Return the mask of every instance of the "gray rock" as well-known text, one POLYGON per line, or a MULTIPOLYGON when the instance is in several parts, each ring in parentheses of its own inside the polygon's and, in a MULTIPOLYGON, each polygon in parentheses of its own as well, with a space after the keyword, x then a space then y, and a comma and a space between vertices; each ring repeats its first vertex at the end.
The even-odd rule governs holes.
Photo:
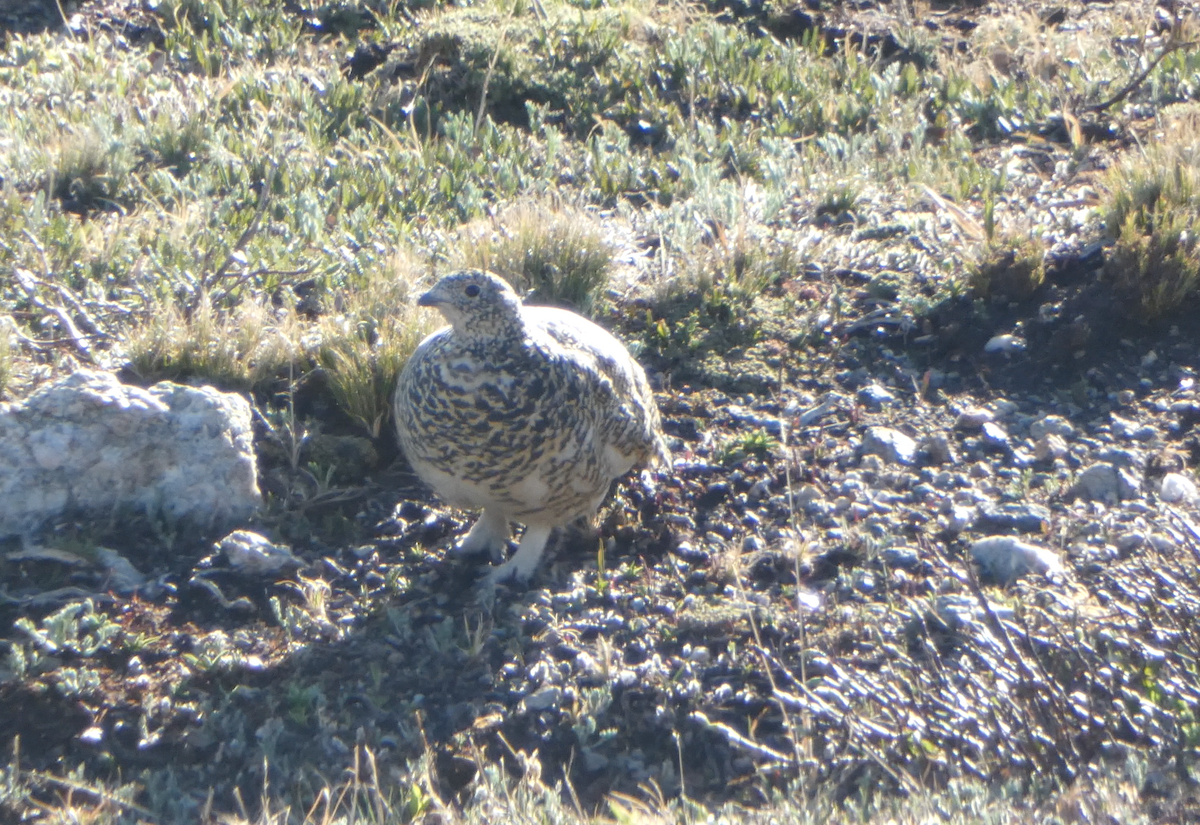
POLYGON ((747 426, 766 430, 768 434, 777 437, 782 436, 783 428, 781 420, 777 417, 760 414, 737 405, 731 405, 726 408, 727 414, 734 420, 747 426))
POLYGON ((1123 500, 1137 498, 1140 494, 1140 480, 1126 468, 1107 463, 1098 463, 1090 466, 1081 473, 1072 489, 1074 494, 1090 500, 1114 503, 1123 500))
POLYGON ((901 432, 887 427, 877 426, 868 429, 864 436, 862 447, 862 453, 879 455, 889 462, 896 462, 908 465, 914 462, 917 450, 917 444, 915 440, 901 432))
POLYGON ((1185 475, 1178 473, 1168 473, 1162 478, 1159 494, 1162 500, 1169 503, 1185 503, 1196 501, 1198 497, 1197 485, 1192 479, 1185 475))
POLYGON ((1115 546, 1120 556, 1124 557, 1143 546, 1146 542, 1146 536, 1139 532, 1132 532, 1120 535, 1116 539, 1115 546))
POLYGON ((303 562, 294 556, 290 548, 285 545, 276 545, 260 534, 246 530, 239 530, 229 534, 213 546, 224 554, 231 567, 244 574, 256 576, 267 576, 279 574, 303 566, 303 562))
POLYGON ((0 405, 0 536, 32 531, 48 520, 68 512, 110 514, 115 507, 127 506, 204 526, 244 519, 260 506, 249 404, 242 397, 208 388, 161 382, 148 390, 121 384, 112 374, 83 369, 34 393, 24 402, 0 405))
POLYGON ((1002 426, 993 422, 988 422, 983 424, 981 428, 984 444, 990 448, 1007 450, 1009 447, 1009 440, 1008 435, 1002 426))
POLYGON ((556 686, 549 685, 541 688, 525 698, 524 703, 527 710, 532 711, 538 711, 545 710, 558 705, 562 697, 562 689, 556 686))
POLYGON ((978 431, 983 425, 994 421, 995 417, 991 411, 983 408, 970 408, 960 413, 957 418, 954 425, 955 429, 959 429, 971 431, 978 431))
POLYGON ((977 540, 970 548, 971 556, 989 576, 1006 584, 1030 572, 1047 575, 1060 574, 1064 571, 1061 562, 1055 553, 1045 548, 1023 542, 1011 536, 994 536, 977 540))
POLYGON ((1050 511, 1042 505, 1015 503, 997 504, 988 502, 978 506, 978 523, 980 527, 1001 530, 1013 529, 1022 532, 1042 532, 1050 520, 1050 511))
POLYGON ((107 578, 106 583, 106 588, 124 594, 130 593, 136 590, 144 584, 146 580, 145 576, 128 560, 115 551, 104 547, 96 547, 95 552, 95 559, 105 570, 107 578))
POLYGON ((1030 424, 1030 436, 1037 441, 1047 434, 1056 435, 1064 439, 1069 439, 1073 437, 1075 432, 1073 425, 1065 418, 1055 415, 1048 415, 1030 424))
POLYGON ((1139 441, 1152 441, 1159 437, 1156 428, 1149 424, 1140 424, 1133 420, 1124 418, 1114 413, 1110 413, 1111 424, 1113 433, 1119 437, 1139 441))
POLYGON ((1034 452, 1035 458, 1039 461, 1047 461, 1065 457, 1068 452, 1068 447, 1064 438, 1054 433, 1044 433, 1035 443, 1034 452))
POLYGON ((916 548, 904 545, 899 545, 886 548, 880 553, 880 558, 888 567, 908 570, 912 570, 920 565, 920 557, 919 552, 916 548))
POLYGON ((895 401, 895 397, 891 392, 881 385, 877 384, 871 384, 860 389, 857 394, 857 398, 860 404, 865 407, 872 410, 878 410, 895 401))
POLYGON ((943 433, 938 433, 926 439, 924 446, 930 457, 930 461, 935 465, 955 464, 957 460, 948 437, 943 433))

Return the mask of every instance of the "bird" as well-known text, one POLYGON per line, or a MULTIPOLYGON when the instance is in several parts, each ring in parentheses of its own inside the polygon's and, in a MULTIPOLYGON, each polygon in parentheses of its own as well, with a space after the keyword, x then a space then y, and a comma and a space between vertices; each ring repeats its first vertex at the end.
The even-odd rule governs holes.
POLYGON ((489 552, 496 561, 504 558, 513 521, 525 525, 514 557, 491 570, 488 580, 527 582, 537 568, 553 530, 582 518, 592 519, 615 481, 637 465, 671 467, 671 455, 662 430, 660 413, 644 371, 615 336, 570 309, 525 305, 511 285, 497 274, 478 269, 465 269, 443 276, 416 303, 439 310, 449 324, 422 340, 401 371, 393 399, 398 442, 415 473, 449 505, 483 512, 454 551, 461 554, 489 552))

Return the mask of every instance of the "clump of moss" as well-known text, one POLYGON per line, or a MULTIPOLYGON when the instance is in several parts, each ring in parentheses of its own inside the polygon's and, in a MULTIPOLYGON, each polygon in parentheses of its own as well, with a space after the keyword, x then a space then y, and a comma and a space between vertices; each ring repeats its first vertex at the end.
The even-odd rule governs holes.
POLYGON ((998 238, 988 243, 983 250, 979 260, 969 274, 969 284, 977 297, 1016 301, 1026 300, 1044 283, 1046 271, 1043 249, 1038 241, 1033 237, 1019 240, 998 238))

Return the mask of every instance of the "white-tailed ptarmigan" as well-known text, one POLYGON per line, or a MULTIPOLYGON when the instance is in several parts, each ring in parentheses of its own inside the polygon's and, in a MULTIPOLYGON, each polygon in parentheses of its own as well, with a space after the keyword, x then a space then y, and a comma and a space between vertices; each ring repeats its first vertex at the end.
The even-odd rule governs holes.
POLYGON ((501 558, 510 535, 510 520, 526 526, 514 558, 492 571, 491 580, 527 580, 536 569, 553 529, 597 512, 613 481, 636 465, 658 462, 670 468, 670 455, 662 435, 659 412, 643 370, 616 338, 589 320, 564 309, 523 305, 515 291, 501 277, 479 270, 462 270, 442 278, 417 303, 440 310, 450 325, 430 335, 419 345, 399 376, 394 403, 400 445, 416 473, 450 505, 484 511, 457 549, 463 553, 488 551, 501 558))

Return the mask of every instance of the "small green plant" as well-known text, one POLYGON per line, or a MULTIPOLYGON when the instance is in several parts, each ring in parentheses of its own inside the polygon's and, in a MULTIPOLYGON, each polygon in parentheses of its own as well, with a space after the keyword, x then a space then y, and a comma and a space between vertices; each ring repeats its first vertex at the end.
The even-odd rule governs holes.
POLYGON ((611 685, 605 684, 594 688, 583 688, 572 714, 572 729, 581 747, 590 748, 616 736, 617 731, 613 729, 598 730, 597 718, 603 715, 611 705, 613 700, 611 685))
POLYGON ((839 184, 827 192, 821 199, 816 208, 815 213, 817 217, 828 216, 835 219, 847 214, 853 215, 860 194, 856 187, 846 184, 839 184))
POLYGON ((483 651, 487 641, 490 637, 493 627, 492 623, 489 619, 482 615, 477 616, 476 620, 473 624, 465 614, 462 621, 465 635, 465 643, 458 647, 472 660, 477 659, 483 651))
POLYGON ((300 596, 302 603, 298 605, 275 597, 270 598, 271 610, 279 624, 292 635, 302 638, 314 637, 338 637, 342 630, 332 622, 328 615, 329 600, 332 590, 329 583, 319 578, 300 577, 297 581, 285 581, 280 583, 300 596))
POLYGON ((71 136, 61 148, 50 176, 50 191, 66 211, 84 215, 99 211, 114 211, 124 208, 130 197, 128 189, 136 158, 131 148, 114 135, 98 129, 89 129, 71 136))
POLYGON ((81 698, 96 694, 101 686, 101 676, 96 670, 84 667, 64 667, 54 671, 55 687, 59 693, 68 698, 81 698))
POLYGON ((518 206, 504 211, 495 220, 470 228, 467 233, 475 237, 475 242, 466 244, 462 256, 464 266, 488 269, 506 277, 519 292, 526 293, 529 303, 569 307, 587 315, 595 314, 609 282, 613 254, 587 213, 556 210, 541 206, 518 206))
POLYGON ((734 465, 750 457, 765 458, 778 446, 778 441, 763 428, 759 428, 753 431, 733 438, 726 442, 716 451, 715 460, 726 465, 734 465))
POLYGON ((1046 272, 1043 247, 1036 238, 1030 237, 1025 239, 1010 239, 1000 238, 986 243, 977 264, 970 271, 968 282, 977 298, 993 297, 1010 301, 1021 301, 1030 297, 1044 282, 1046 272))
MULTIPOLYGON (((24 634, 30 645, 24 652, 25 664, 34 664, 41 654, 52 655, 70 654, 81 657, 89 657, 101 650, 108 649, 109 643, 120 631, 120 627, 105 614, 96 610, 93 602, 89 599, 80 602, 72 603, 49 615, 36 624, 25 616, 14 621, 14 628, 24 634)), ((22 646, 13 645, 12 654, 21 650, 22 646)))
POLYGON ((242 655, 234 645, 227 633, 218 630, 203 636, 197 640, 191 651, 182 655, 184 663, 193 671, 200 674, 208 674, 230 670, 238 665, 242 660, 242 655))
POLYGON ((605 543, 602 539, 598 541, 597 558, 597 565, 596 588, 599 595, 603 597, 608 593, 610 587, 607 575, 606 560, 606 550, 605 543))
POLYGON ((291 721, 298 725, 307 725, 312 721, 317 708, 323 701, 323 696, 319 684, 304 685, 294 682, 289 682, 286 687, 284 699, 285 713, 291 721))

